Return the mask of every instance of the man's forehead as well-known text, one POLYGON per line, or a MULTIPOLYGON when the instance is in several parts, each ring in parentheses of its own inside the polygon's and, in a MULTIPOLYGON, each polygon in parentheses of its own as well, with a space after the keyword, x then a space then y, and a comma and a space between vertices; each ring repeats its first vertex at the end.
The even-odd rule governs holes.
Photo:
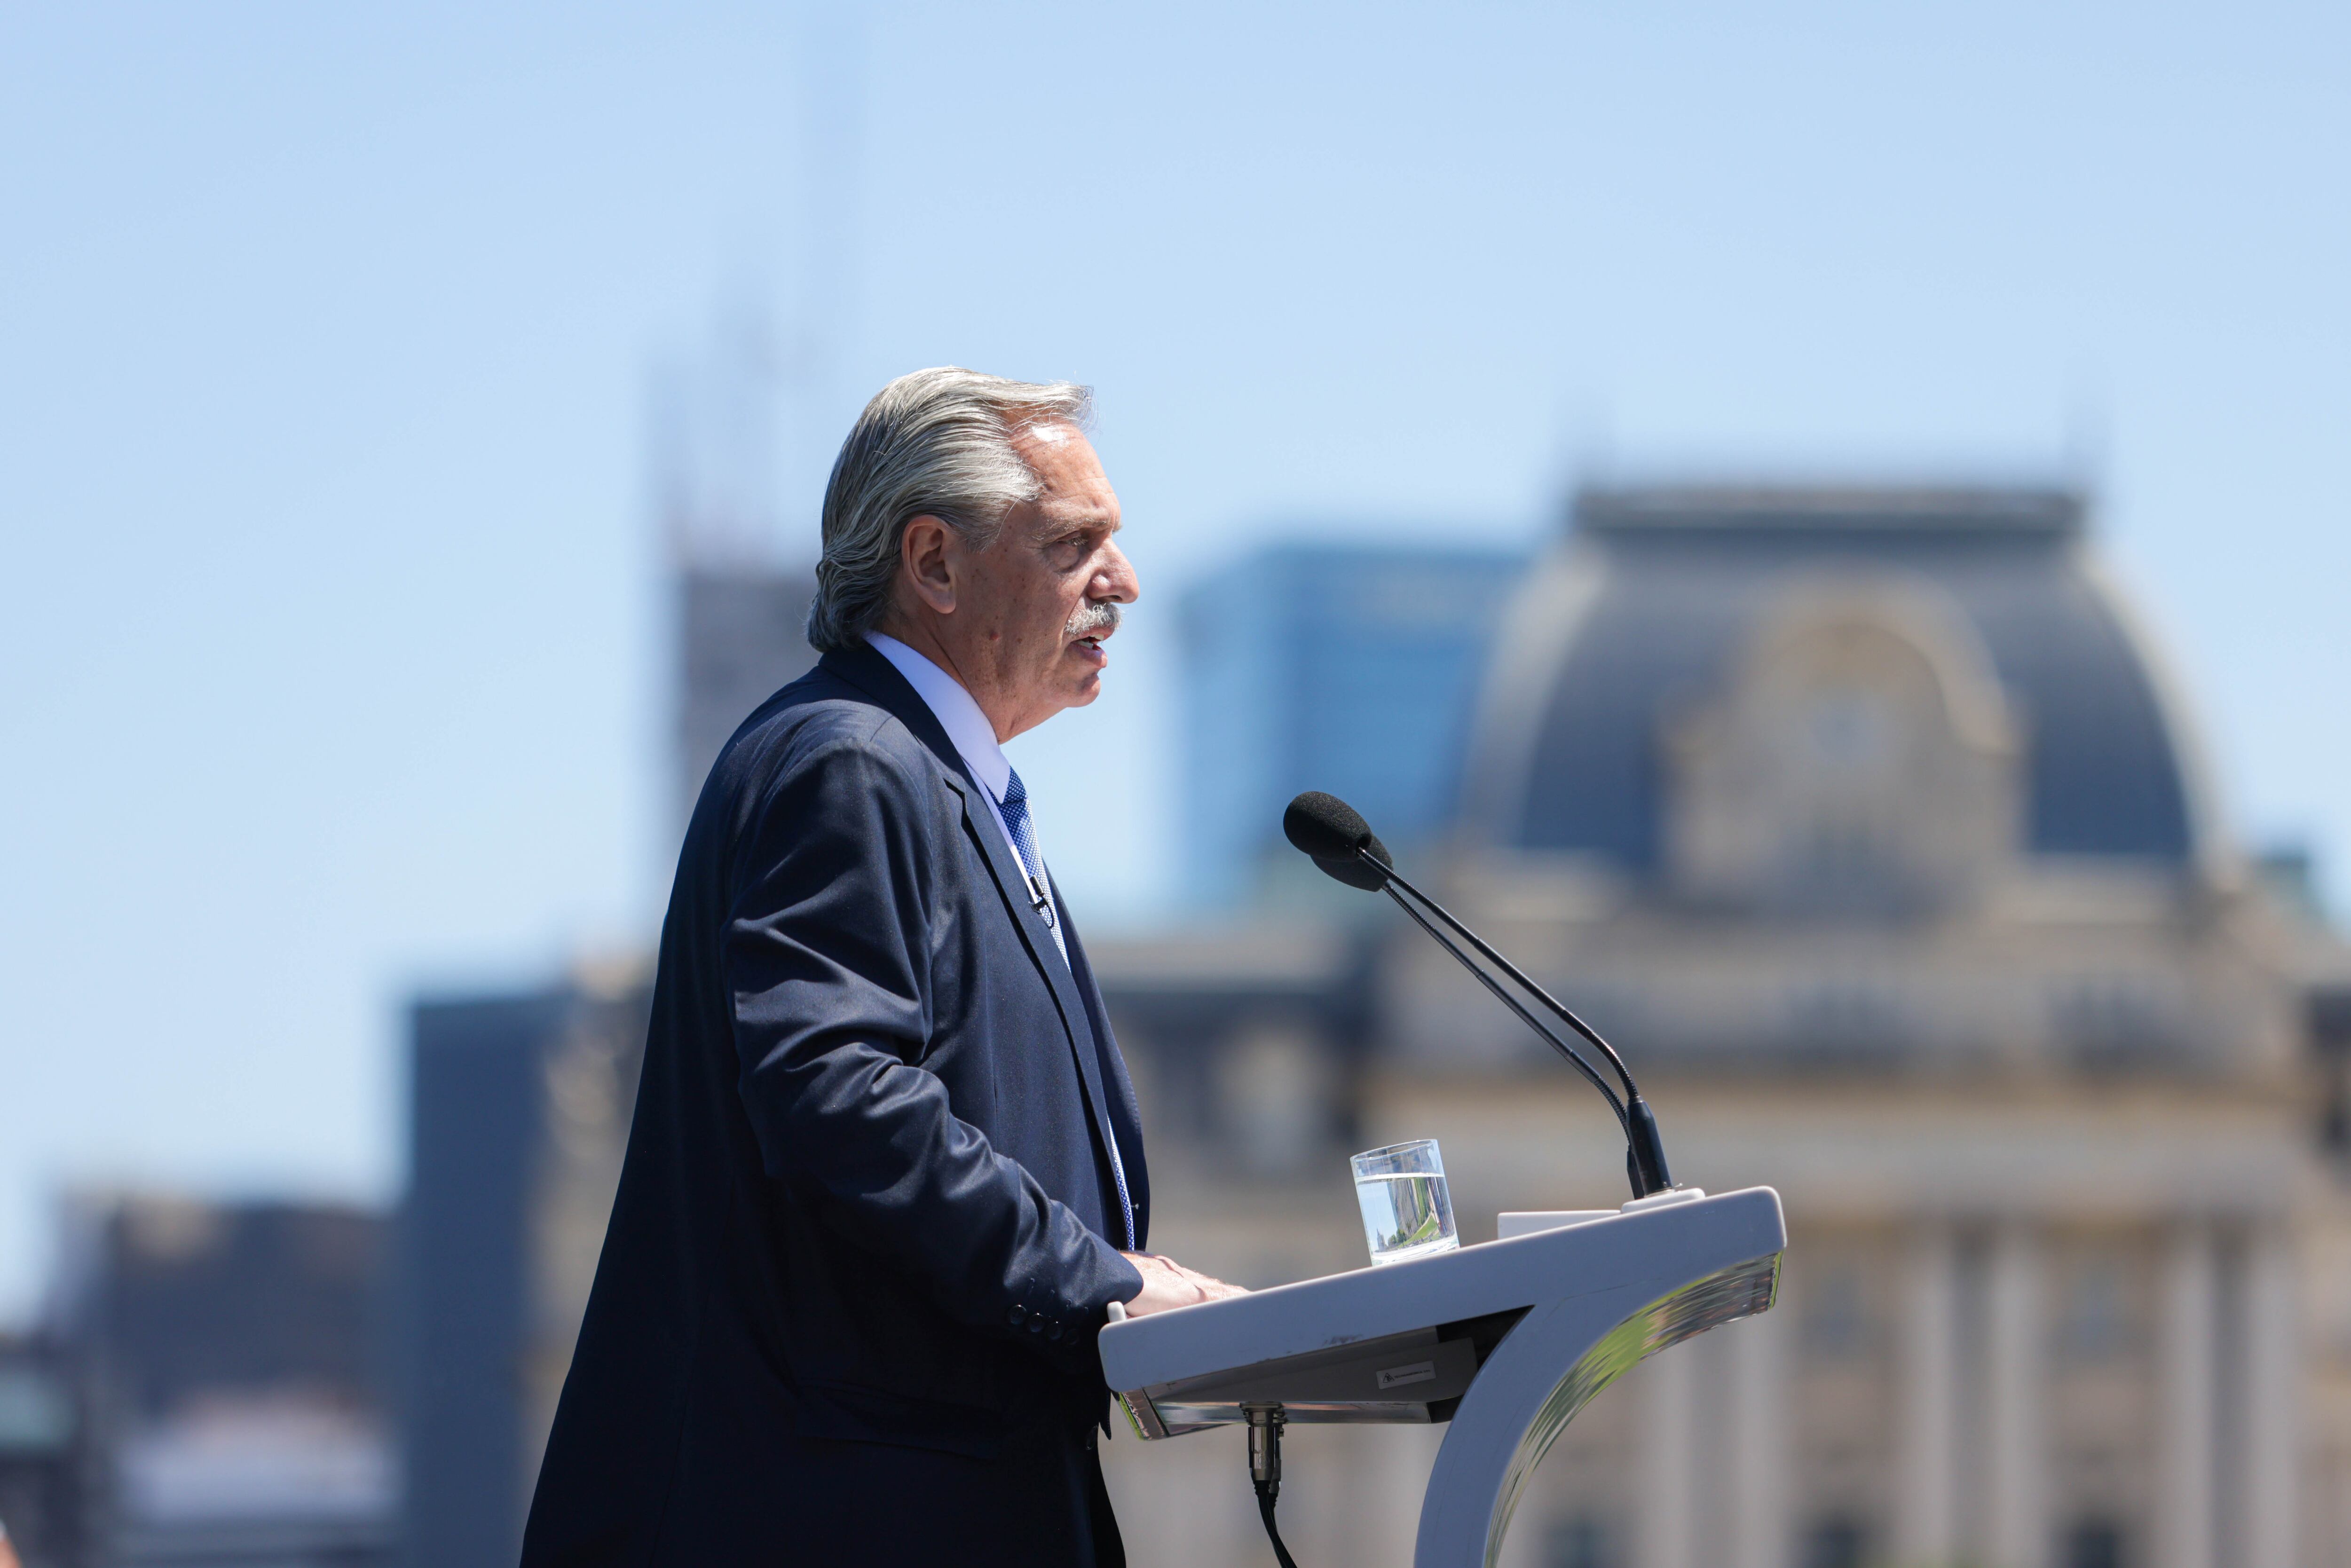
POLYGON ((1082 433, 1075 424, 1061 419, 1042 419, 1027 423, 1016 434, 1016 440, 1030 441, 1048 448, 1062 446, 1074 440, 1081 441, 1084 439, 1082 433))
POLYGON ((1013 434, 1013 447, 1050 486, 1059 487, 1067 484, 1073 476, 1090 470, 1099 474, 1100 464, 1089 440, 1078 426, 1062 420, 1045 420, 1024 425, 1013 434))
POLYGON ((1035 504, 1042 514, 1063 523, 1099 521, 1115 529, 1119 525, 1118 501, 1091 443, 1077 426, 1056 421, 1028 426, 1015 437, 1015 445, 1042 484, 1043 493, 1035 504))

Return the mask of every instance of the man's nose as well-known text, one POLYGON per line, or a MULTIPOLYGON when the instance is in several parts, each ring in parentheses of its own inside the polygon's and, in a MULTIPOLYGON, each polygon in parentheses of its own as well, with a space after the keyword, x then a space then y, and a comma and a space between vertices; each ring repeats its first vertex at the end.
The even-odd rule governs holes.
POLYGON ((1134 602, 1139 597, 1139 582, 1132 564, 1113 541, 1105 545, 1105 559, 1098 570, 1091 597, 1127 603, 1134 602))

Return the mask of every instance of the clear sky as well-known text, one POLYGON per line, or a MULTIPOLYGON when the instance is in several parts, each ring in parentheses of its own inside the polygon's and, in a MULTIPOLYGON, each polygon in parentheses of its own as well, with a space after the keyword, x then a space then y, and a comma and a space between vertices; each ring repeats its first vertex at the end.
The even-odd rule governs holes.
POLYGON ((1169 883, 1169 590, 1271 532, 1357 528, 1536 540, 1578 475, 1668 472, 2078 476, 2095 485, 2105 547, 2174 656, 2216 752, 2228 820, 2248 838, 2351 847, 2351 737, 2335 707, 2351 657, 2344 437, 2351 416, 2351 9, 2323 4, 1635 4, 1266 5, 883 5, 815 20, 785 5, 14 4, 0 11, 0 1318, 28 1307, 47 1264, 47 1206, 62 1183, 115 1178, 388 1197, 399 1184, 401 1005, 417 985, 538 978, 571 953, 643 941, 664 891, 661 600, 644 469, 647 369, 701 342, 722 308, 766 310, 796 371, 778 504, 806 553, 816 460, 881 381, 932 362, 1092 382, 1145 590, 1100 705, 1017 746, 1059 871, 1094 921, 1148 919, 1169 883))

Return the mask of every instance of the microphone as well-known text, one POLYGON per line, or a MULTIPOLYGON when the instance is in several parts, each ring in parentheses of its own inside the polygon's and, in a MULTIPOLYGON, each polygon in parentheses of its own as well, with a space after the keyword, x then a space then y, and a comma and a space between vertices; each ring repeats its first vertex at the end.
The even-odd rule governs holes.
POLYGON ((1673 1186, 1656 1120, 1618 1053, 1597 1032, 1394 868, 1392 856, 1359 813, 1336 797, 1320 790, 1298 795, 1283 812, 1283 831, 1290 841, 1335 881, 1366 891, 1383 892, 1528 1027, 1557 1051, 1602 1093, 1617 1118, 1627 1140, 1627 1174, 1635 1199, 1673 1186), (1623 1085, 1622 1098, 1581 1052, 1545 1024, 1463 949, 1464 942, 1606 1059, 1623 1085))
POLYGON ((1300 794, 1284 811, 1283 830, 1291 843, 1311 857, 1323 873, 1346 884, 1366 891, 1382 892, 1394 870, 1392 857, 1358 813, 1338 798, 1317 790, 1300 794), (1369 856, 1369 864, 1358 855, 1369 856))

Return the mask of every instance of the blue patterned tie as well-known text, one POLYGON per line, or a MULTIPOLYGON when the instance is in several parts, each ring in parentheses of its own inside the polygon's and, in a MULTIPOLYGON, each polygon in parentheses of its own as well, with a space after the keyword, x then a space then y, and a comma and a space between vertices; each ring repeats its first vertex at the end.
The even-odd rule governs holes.
POLYGON ((1056 924, 1030 817, 1025 786, 1016 769, 1011 769, 1001 806, 1002 816, 1021 864, 1032 907, 1036 908, 1050 927, 1056 924))
MULTIPOLYGON (((1045 920, 1066 963, 1068 956, 1065 940, 1059 929, 1029 810, 1027 789, 1016 769, 1011 769, 1000 806, 1003 819, 1021 863, 1032 904, 1045 920)), ((1125 1245, 1131 1250, 1137 1246, 1132 1204, 1116 1141, 1104 1122, 1104 1139, 1124 1223, 1125 1245)))

